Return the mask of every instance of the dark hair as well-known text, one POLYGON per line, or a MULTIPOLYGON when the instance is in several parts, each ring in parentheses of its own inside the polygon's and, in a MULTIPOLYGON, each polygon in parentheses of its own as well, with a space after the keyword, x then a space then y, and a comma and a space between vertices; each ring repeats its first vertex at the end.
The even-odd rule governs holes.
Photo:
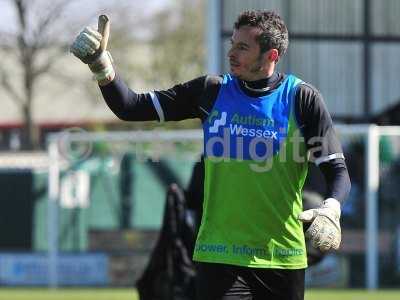
POLYGON ((262 54, 269 50, 273 48, 277 49, 281 57, 286 52, 289 42, 288 35, 288 31, 286 26, 283 20, 276 12, 263 10, 254 10, 252 11, 245 11, 239 15, 237 20, 234 25, 234 29, 238 29, 243 26, 248 26, 260 28, 262 32, 257 38, 262 54))

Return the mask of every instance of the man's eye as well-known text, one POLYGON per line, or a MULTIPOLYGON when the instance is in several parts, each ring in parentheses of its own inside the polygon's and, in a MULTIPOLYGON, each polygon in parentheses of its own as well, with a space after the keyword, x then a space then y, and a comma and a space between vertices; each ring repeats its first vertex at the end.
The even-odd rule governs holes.
POLYGON ((240 45, 234 44, 231 40, 230 44, 232 49, 240 50, 243 51, 247 51, 248 49, 249 48, 244 45, 242 45, 238 44, 240 45))

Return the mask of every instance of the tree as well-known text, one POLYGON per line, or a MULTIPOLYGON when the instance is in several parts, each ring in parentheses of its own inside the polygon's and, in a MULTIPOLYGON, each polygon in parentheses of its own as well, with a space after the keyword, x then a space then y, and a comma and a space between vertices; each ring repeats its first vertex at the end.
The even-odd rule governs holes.
MULTIPOLYGON (((70 55, 69 48, 71 42, 78 31, 88 24, 90 20, 96 19, 100 12, 110 10, 111 2, 107 5, 98 1, 87 2, 88 9, 81 9, 85 4, 75 0, 0 0, 1 5, 7 5, 13 9, 13 22, 8 31, 0 29, 0 48, 3 59, 0 69, 0 85, 20 112, 23 125, 22 136, 22 148, 28 150, 37 149, 39 145, 39 135, 33 119, 33 111, 35 100, 42 96, 46 97, 46 91, 37 91, 39 81, 46 75, 50 75, 53 80, 59 80, 64 82, 66 86, 74 84, 82 84, 86 87, 90 85, 85 81, 80 81, 71 74, 65 74, 57 63, 63 59, 66 55, 70 55)), ((88 87, 87 92, 91 91, 88 87)))
MULTIPOLYGON (((141 75, 152 89, 163 89, 168 88, 175 84, 187 81, 205 74, 205 43, 204 39, 205 21, 205 14, 204 1, 198 0, 175 0, 174 5, 168 6, 156 14, 150 23, 152 27, 152 34, 149 41, 150 61, 146 69, 139 70, 141 75)), ((197 128, 201 125, 198 120, 186 120, 182 122, 168 122, 162 126, 171 129, 190 128, 197 128)), ((157 123, 152 126, 158 126, 157 123)))
MULTIPOLYGON (((13 32, 1 32, 2 40, 1 47, 8 57, 13 57, 18 65, 20 70, 21 82, 12 81, 13 74, 4 65, 0 68, 1 74, 1 85, 21 111, 23 119, 23 148, 30 149, 37 147, 38 142, 32 118, 32 106, 35 96, 35 85, 42 75, 48 72, 57 57, 61 54, 66 52, 64 47, 54 47, 54 40, 49 38, 53 34, 52 29, 69 1, 55 1, 48 8, 41 10, 40 14, 33 15, 34 11, 32 7, 38 1, 16 0, 8 0, 15 10, 16 22, 16 30, 13 32), (42 60, 40 53, 49 49, 51 46, 52 48, 46 58, 42 60)), ((8 66, 10 68, 16 68, 16 65, 8 66)))
POLYGON ((33 118, 34 104, 39 97, 47 97, 47 91, 37 90, 42 78, 51 76, 51 80, 58 80, 67 86, 78 84, 88 93, 85 101, 98 98, 98 91, 95 84, 89 84, 90 73, 81 74, 88 80, 74 78, 74 74, 59 71, 61 59, 69 54, 69 45, 79 30, 94 20, 100 12, 110 13, 112 22, 111 39, 111 52, 116 59, 117 67, 128 81, 140 78, 142 84, 148 82, 153 88, 155 83, 163 86, 201 74, 203 67, 203 54, 202 35, 203 17, 198 12, 202 1, 184 0, 169 1, 163 10, 154 12, 150 9, 152 0, 145 3, 133 3, 129 1, 89 1, 85 2, 69 0, 0 0, 2 8, 6 5, 13 8, 13 16, 14 24, 6 31, 0 25, 0 53, 3 59, 0 65, 0 87, 19 109, 23 123, 22 142, 23 149, 37 149, 39 144, 39 137, 33 118), (138 58, 130 54, 132 48, 143 50, 143 46, 148 47, 151 54, 147 64, 136 64, 134 60, 141 61, 144 55, 138 58), (140 39, 135 33, 144 31, 146 36, 140 39), (90 9, 82 9, 82 6, 90 6, 90 9), (75 11, 68 16, 70 10, 75 11), (171 2, 177 5, 171 7, 171 2))
POLYGON ((174 83, 186 81, 195 77, 203 74, 205 70, 205 53, 204 30, 205 24, 204 19, 205 15, 204 10, 204 1, 194 0, 178 0, 175 5, 167 8, 156 16, 154 27, 154 36, 151 41, 153 60, 151 66, 151 80, 162 85, 170 85, 174 83))

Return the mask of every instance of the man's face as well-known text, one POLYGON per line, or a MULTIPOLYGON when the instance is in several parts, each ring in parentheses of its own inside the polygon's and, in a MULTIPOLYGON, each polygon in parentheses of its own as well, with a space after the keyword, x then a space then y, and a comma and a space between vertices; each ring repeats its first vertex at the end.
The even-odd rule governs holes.
POLYGON ((266 54, 261 55, 260 51, 260 47, 256 39, 256 38, 260 32, 259 28, 248 26, 244 26, 234 30, 231 40, 231 47, 228 53, 228 56, 230 64, 230 70, 233 75, 243 80, 250 81, 260 79, 265 77, 264 67, 266 54))

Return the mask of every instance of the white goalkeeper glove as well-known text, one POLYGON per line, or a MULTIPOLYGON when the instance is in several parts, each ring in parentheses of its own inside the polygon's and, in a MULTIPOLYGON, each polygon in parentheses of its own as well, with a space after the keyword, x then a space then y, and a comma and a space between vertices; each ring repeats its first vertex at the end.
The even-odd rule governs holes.
POLYGON ((70 51, 83 62, 88 65, 90 69, 93 73, 96 80, 100 82, 106 80, 111 81, 115 78, 115 73, 112 62, 111 54, 106 50, 110 31, 110 23, 108 17, 104 15, 100 15, 98 21, 98 31, 94 30, 88 27, 83 30, 76 38, 70 48, 70 51))
POLYGON ((305 234, 311 240, 313 247, 318 248, 322 251, 327 251, 331 249, 337 250, 339 248, 341 240, 340 215, 341 213, 339 201, 333 198, 327 198, 319 208, 307 210, 299 214, 298 219, 304 223, 311 223, 305 234))

